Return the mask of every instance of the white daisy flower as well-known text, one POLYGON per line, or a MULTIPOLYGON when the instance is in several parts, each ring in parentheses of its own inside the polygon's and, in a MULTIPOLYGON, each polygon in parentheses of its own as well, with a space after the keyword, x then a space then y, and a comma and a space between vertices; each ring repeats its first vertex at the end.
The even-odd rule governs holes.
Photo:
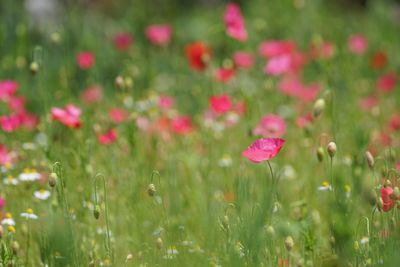
POLYGON ((8 185, 17 185, 19 183, 17 179, 11 175, 8 175, 7 177, 3 179, 3 184, 8 185))
POLYGON ((331 191, 332 189, 331 185, 328 183, 330 182, 324 181, 321 186, 318 187, 318 190, 321 191, 331 191))
POLYGON ((218 165, 221 167, 228 167, 232 165, 232 160, 230 156, 229 155, 225 155, 219 160, 218 165))
POLYGON ((24 181, 35 181, 40 179, 41 178, 41 174, 39 173, 34 169, 25 169, 24 172, 19 175, 19 180, 24 181))
POLYGON ((13 218, 12 219, 12 214, 7 212, 4 219, 1 222, 2 225, 8 225, 15 226, 15 222, 13 218))
POLYGON ((38 191, 36 191, 34 192, 34 196, 39 199, 41 200, 45 200, 49 198, 51 194, 50 191, 49 191, 42 189, 38 191))
POLYGON ((32 209, 30 208, 29 207, 26 211, 26 212, 20 214, 22 218, 23 217, 27 219, 38 219, 38 216, 35 214, 34 214, 32 209))
POLYGON ((364 245, 368 243, 369 242, 369 238, 365 236, 361 238, 360 243, 360 244, 364 245))
POLYGON ((176 258, 176 257, 179 253, 175 246, 172 246, 167 249, 167 253, 164 257, 164 259, 172 259, 176 258))
POLYGON ((23 143, 22 146, 23 149, 26 150, 34 150, 36 149, 36 145, 34 143, 26 142, 28 143, 23 143))

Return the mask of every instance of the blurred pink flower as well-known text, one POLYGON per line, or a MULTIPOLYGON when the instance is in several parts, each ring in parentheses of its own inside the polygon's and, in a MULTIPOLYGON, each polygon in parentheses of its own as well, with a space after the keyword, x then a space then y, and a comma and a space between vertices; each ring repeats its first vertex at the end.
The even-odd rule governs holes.
POLYGON ((230 81, 234 76, 235 74, 235 70, 232 68, 218 68, 215 73, 215 77, 217 81, 226 82, 230 81))
POLYGON ((11 111, 15 112, 24 111, 25 109, 25 98, 22 96, 13 96, 9 98, 8 103, 8 107, 11 111))
POLYGON ((287 54, 285 55, 279 56, 271 58, 266 65, 264 69, 264 73, 275 76, 287 73, 291 70, 291 56, 287 54))
POLYGON ((118 134, 115 128, 111 129, 107 132, 103 134, 98 135, 98 141, 100 144, 107 145, 113 143, 118 138, 118 134))
POLYGON ((379 99, 375 96, 368 96, 361 98, 359 101, 360 108, 364 111, 368 112, 372 110, 374 107, 378 106, 379 102, 379 99))
POLYGON ((6 203, 6 200, 4 198, 0 197, 0 209, 3 209, 6 203))
POLYGON ((166 24, 162 24, 158 25, 151 25, 146 28, 145 33, 145 34, 147 38, 152 44, 160 46, 168 45, 170 42, 172 33, 172 29, 170 25, 166 24))
POLYGON ((254 58, 252 54, 247 52, 239 51, 233 55, 233 59, 236 66, 240 68, 251 68, 254 64, 254 58))
POLYGON ((379 91, 387 93, 393 91, 395 87, 397 82, 397 78, 395 73, 394 72, 390 72, 381 76, 377 81, 376 85, 379 91))
POLYGON ((5 101, 6 101, 13 95, 14 95, 17 90, 19 86, 17 82, 12 80, 2 80, 4 81, 0 81, 0 100, 5 101))
POLYGON ((382 207, 384 212, 388 212, 390 210, 394 207, 393 193, 393 189, 389 186, 385 187, 386 186, 382 186, 381 189, 381 197, 383 204, 383 206, 382 207))
POLYGON ((390 129, 395 131, 400 130, 400 114, 396 113, 398 114, 392 114, 389 120, 389 127, 390 129))
POLYGON ((188 116, 178 116, 178 117, 173 118, 171 123, 172 129, 175 133, 180 134, 182 135, 191 133, 193 130, 192 122, 190 117, 188 116))
POLYGON ((313 58, 322 59, 327 59, 331 58, 334 55, 335 51, 335 47, 333 43, 326 41, 325 41, 320 44, 316 45, 317 44, 313 44, 311 47, 311 52, 310 50, 311 55, 313 58))
POLYGON ((246 102, 241 101, 237 101, 239 102, 236 102, 233 108, 233 109, 236 113, 237 114, 240 116, 242 116, 246 113, 247 107, 245 103, 246 102))
POLYGON ((129 112, 127 110, 119 108, 112 108, 109 112, 109 116, 112 122, 119 124, 127 120, 129 116, 129 112))
POLYGON ((15 157, 11 154, 13 153, 8 152, 7 148, 2 144, 0 144, 0 165, 5 165, 10 164, 14 161, 15 157))
POLYGON ((260 122, 253 131, 254 136, 255 135, 260 135, 266 138, 268 137, 275 138, 282 137, 286 131, 286 125, 284 120, 279 116, 271 114, 270 114, 263 117, 262 118, 260 122))
POLYGON ((246 149, 242 154, 244 156, 250 160, 255 163, 259 163, 273 158, 279 153, 285 142, 286 141, 280 138, 263 138, 257 140, 246 149))
POLYGON ((247 32, 245 26, 244 20, 241 13, 239 5, 234 3, 229 3, 227 6, 226 11, 225 9, 224 19, 227 35, 233 38, 243 42, 247 40, 248 37, 247 32))
POLYGON ((22 125, 18 116, 14 114, 13 114, 9 116, 3 115, 5 116, 0 116, 0 124, 3 131, 8 132, 12 132, 17 129, 22 125))
POLYGON ((92 104, 98 102, 100 102, 103 98, 103 90, 101 86, 96 85, 92 85, 86 89, 81 93, 80 98, 85 104, 92 104))
POLYGON ((81 113, 81 110, 77 107, 71 104, 69 104, 64 107, 64 109, 56 107, 52 108, 51 110, 52 120, 61 122, 61 123, 70 128, 79 128, 81 125, 80 117, 81 113))
POLYGON ((116 34, 113 38, 113 43, 117 50, 124 52, 128 50, 134 41, 132 35, 128 32, 123 32, 116 34))
POLYGON ((290 54, 296 51, 296 45, 295 43, 291 41, 275 40, 271 40, 260 43, 259 50, 260 55, 266 58, 281 56, 285 55, 290 54))
POLYGON ((209 103, 210 109, 214 112, 218 114, 222 114, 227 112, 231 109, 232 105, 232 103, 229 96, 227 95, 219 95, 215 96, 211 96, 209 99, 209 103))
POLYGON ((306 115, 297 117, 295 122, 296 124, 299 128, 303 128, 312 123, 313 119, 313 117, 311 113, 307 114, 306 115))
POLYGON ((279 82, 278 87, 281 92, 286 95, 290 96, 295 97, 305 102, 310 102, 314 101, 317 96, 320 89, 320 87, 318 83, 314 83, 308 86, 303 84, 296 76, 291 76, 293 77, 288 77, 284 78, 279 82))
POLYGON ((168 96, 164 95, 166 96, 161 96, 159 97, 158 106, 163 110, 169 110, 174 104, 174 99, 172 97, 168 96))
POLYGON ((355 54, 356 54, 360 55, 365 53, 368 47, 368 42, 364 35, 360 34, 354 34, 350 36, 348 40, 348 44, 349 50, 355 54))
POLYGON ((79 67, 84 70, 90 69, 94 64, 95 62, 95 56, 92 52, 86 51, 82 52, 81 52, 77 55, 76 60, 79 67))

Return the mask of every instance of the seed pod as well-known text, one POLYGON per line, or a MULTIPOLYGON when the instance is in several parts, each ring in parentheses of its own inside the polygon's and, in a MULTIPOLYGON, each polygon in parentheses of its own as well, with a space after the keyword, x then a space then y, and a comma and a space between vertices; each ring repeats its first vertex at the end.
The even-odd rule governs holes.
POLYGON ((294 241, 292 237, 291 236, 287 236, 289 237, 286 237, 285 242, 285 246, 288 251, 291 251, 294 245, 294 241))
POLYGON ((315 118, 319 117, 325 108, 325 100, 321 98, 319 100, 318 98, 314 104, 313 109, 313 114, 314 118, 315 118))
POLYGON ((100 215, 100 207, 99 205, 95 205, 95 207, 93 211, 93 216, 94 214, 95 219, 99 219, 100 215))
POLYGON ((367 161, 368 165, 372 170, 374 166, 375 161, 374 163, 374 158, 372 154, 368 151, 367 150, 365 154, 367 161))
POLYGON ((151 184, 148 185, 148 187, 147 192, 149 196, 153 197, 155 195, 156 191, 155 185, 151 183, 151 184))
POLYGON ((330 142, 327 146, 327 151, 330 157, 333 158, 335 155, 337 151, 337 147, 335 142, 330 142))
POLYGON ((319 147, 317 150, 317 158, 319 162, 322 162, 324 157, 324 151, 323 147, 319 147))

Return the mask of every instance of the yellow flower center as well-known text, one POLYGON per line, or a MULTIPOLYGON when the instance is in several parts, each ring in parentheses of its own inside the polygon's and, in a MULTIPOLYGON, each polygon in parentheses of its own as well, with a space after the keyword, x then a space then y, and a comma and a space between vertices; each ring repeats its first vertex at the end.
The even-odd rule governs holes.
POLYGON ((323 188, 324 187, 329 187, 329 182, 325 181, 322 183, 323 188))
POLYGON ((12 218, 12 214, 8 212, 5 214, 5 218, 10 219, 12 218))
POLYGON ((29 208, 25 211, 29 214, 33 214, 33 209, 31 208, 29 208))
POLYGON ((11 233, 15 233, 16 230, 14 226, 10 225, 8 227, 8 231, 11 233))

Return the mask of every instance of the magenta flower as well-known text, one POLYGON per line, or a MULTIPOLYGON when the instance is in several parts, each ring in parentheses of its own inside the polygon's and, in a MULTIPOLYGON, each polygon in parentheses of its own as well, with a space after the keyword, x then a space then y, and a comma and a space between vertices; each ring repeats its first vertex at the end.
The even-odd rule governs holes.
POLYGON ((165 24, 162 24, 158 25, 152 25, 147 27, 145 31, 145 34, 147 38, 152 44, 160 46, 168 45, 170 42, 172 33, 172 29, 170 25, 165 24))
POLYGON ((0 209, 3 209, 6 203, 6 200, 4 198, 0 197, 0 209))
POLYGON ((193 130, 192 122, 190 117, 188 116, 179 116, 173 119, 172 118, 171 125, 172 129, 175 133, 183 135, 191 133, 193 130))
POLYGON ((51 109, 52 120, 61 122, 61 123, 70 128, 79 128, 81 125, 80 117, 81 111, 79 108, 71 104, 69 104, 64 107, 64 109, 56 107, 51 109))
POLYGON ((306 85, 301 82, 302 81, 298 78, 294 76, 294 77, 285 78, 280 81, 278 85, 279 90, 284 94, 290 96, 297 98, 305 102, 313 102, 317 96, 320 89, 320 87, 318 83, 314 83, 310 85, 306 85))
POLYGON ((15 157, 14 153, 8 151, 6 147, 2 144, 0 144, 0 166, 5 165, 11 164, 14 161, 15 157))
POLYGON ((3 115, 5 116, 0 116, 0 125, 3 131, 6 132, 12 132, 17 129, 21 126, 21 122, 19 117, 17 115, 13 114, 9 116, 3 115))
POLYGON ((163 95, 165 96, 160 96, 158 102, 158 106, 163 110, 169 110, 174 104, 174 99, 170 96, 169 96, 163 95))
POLYGON ((98 141, 99 143, 104 145, 108 145, 114 142, 118 137, 118 131, 117 133, 116 129, 110 129, 109 131, 104 134, 102 134, 98 135, 98 141))
POLYGON ((2 101, 6 101, 13 95, 14 95, 18 88, 18 83, 12 80, 2 80, 4 81, 0 81, 0 100, 2 101))
POLYGON ((255 163, 259 163, 274 158, 280 151, 282 147, 285 142, 286 141, 280 138, 263 138, 257 140, 245 150, 242 154, 244 156, 250 160, 255 163))
POLYGON ((215 71, 215 76, 216 80, 222 82, 226 83, 230 81, 235 75, 235 73, 234 69, 230 68, 220 68, 215 71))
POLYGON ((252 54, 247 52, 239 51, 233 55, 233 59, 236 66, 240 68, 251 68, 254 64, 254 59, 252 54))
POLYGON ((229 96, 227 95, 217 95, 219 96, 214 96, 210 97, 209 102, 210 107, 212 111, 218 114, 222 114, 227 112, 231 109, 232 105, 232 103, 229 96))
POLYGON ((86 89, 81 93, 80 98, 85 104, 91 104, 99 102, 103 99, 103 90, 101 86, 96 85, 92 85, 86 89))
POLYGON ((395 73, 394 72, 390 72, 381 76, 377 81, 376 85, 379 91, 387 93, 393 91, 395 87, 397 82, 396 80, 397 78, 395 73))
POLYGON ((76 60, 79 67, 84 70, 90 69, 94 64, 95 62, 95 56, 92 52, 86 51, 82 52, 81 52, 77 55, 76 60))
POLYGON ((266 138, 267 137, 277 138, 283 136, 286 130, 286 126, 285 122, 281 117, 276 115, 271 114, 263 117, 260 122, 253 131, 254 136, 255 135, 260 135, 266 138))
POLYGON ((285 55, 290 54, 296 51, 296 45, 295 43, 291 41, 275 40, 271 40, 260 43, 259 50, 260 55, 266 58, 281 56, 285 55))
POLYGON ((368 47, 368 42, 366 38, 361 34, 354 34, 350 36, 348 40, 348 46, 350 51, 355 54, 361 55, 365 53, 368 47))
POLYGON ((116 48, 120 51, 123 52, 127 51, 129 49, 133 42, 134 41, 132 35, 128 32, 117 33, 113 38, 113 43, 115 47, 116 48))
POLYGON ((112 122, 119 124, 127 120, 129 116, 129 112, 127 110, 119 108, 112 108, 109 112, 109 116, 112 122))
POLYGON ((224 15, 224 19, 227 35, 233 38, 243 42, 247 40, 248 37, 247 32, 245 28, 244 18, 242 16, 239 5, 238 5, 234 3, 230 3, 227 7, 224 15))

